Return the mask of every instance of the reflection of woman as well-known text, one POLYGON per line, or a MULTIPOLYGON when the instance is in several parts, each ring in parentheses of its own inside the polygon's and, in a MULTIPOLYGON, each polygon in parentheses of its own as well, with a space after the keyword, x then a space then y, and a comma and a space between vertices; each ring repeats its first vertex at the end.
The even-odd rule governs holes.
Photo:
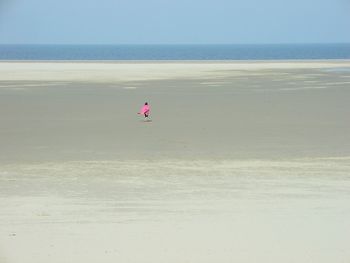
POLYGON ((147 119, 148 119, 150 112, 150 107, 146 101, 145 103, 138 114, 143 114, 146 120, 147 119))

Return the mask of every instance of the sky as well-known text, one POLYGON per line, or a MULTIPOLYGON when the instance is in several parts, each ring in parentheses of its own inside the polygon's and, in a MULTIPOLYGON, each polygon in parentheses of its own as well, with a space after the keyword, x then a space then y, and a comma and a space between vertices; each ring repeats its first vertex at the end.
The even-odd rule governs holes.
POLYGON ((350 43, 350 0, 0 0, 0 44, 264 44, 271 43, 275 44, 286 43, 350 43))

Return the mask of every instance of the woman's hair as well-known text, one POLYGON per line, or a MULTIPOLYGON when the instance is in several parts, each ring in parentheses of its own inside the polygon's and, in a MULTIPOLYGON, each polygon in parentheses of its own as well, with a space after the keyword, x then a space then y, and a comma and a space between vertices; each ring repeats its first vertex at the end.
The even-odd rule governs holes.
POLYGON ((146 103, 145 101, 145 105, 148 105, 147 101, 146 103))

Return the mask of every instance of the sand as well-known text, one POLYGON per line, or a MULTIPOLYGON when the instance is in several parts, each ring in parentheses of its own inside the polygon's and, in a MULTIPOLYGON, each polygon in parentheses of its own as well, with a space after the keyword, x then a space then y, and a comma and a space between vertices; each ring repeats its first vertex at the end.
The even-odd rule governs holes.
POLYGON ((350 258, 348 247, 350 240, 350 103, 350 61, 342 61, 196 62, 0 62, 0 263, 83 262, 336 262, 348 262, 350 258), (152 122, 145 122, 136 113, 146 100, 152 107, 152 122))

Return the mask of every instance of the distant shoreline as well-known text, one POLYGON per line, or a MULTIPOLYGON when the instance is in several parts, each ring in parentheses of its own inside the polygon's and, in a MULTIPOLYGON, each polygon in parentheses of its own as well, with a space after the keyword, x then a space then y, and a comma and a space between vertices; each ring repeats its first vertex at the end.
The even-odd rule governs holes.
POLYGON ((213 61, 209 62, 197 61, 137 61, 119 61, 115 62, 95 61, 23 61, 18 61, 0 62, 0 81, 51 81, 94 82, 99 83, 103 82, 110 83, 153 80, 179 79, 195 79, 230 75, 234 70, 237 74, 241 75, 243 71, 270 70, 327 69, 350 69, 350 60, 317 60, 291 61, 285 60, 283 61, 213 61))

